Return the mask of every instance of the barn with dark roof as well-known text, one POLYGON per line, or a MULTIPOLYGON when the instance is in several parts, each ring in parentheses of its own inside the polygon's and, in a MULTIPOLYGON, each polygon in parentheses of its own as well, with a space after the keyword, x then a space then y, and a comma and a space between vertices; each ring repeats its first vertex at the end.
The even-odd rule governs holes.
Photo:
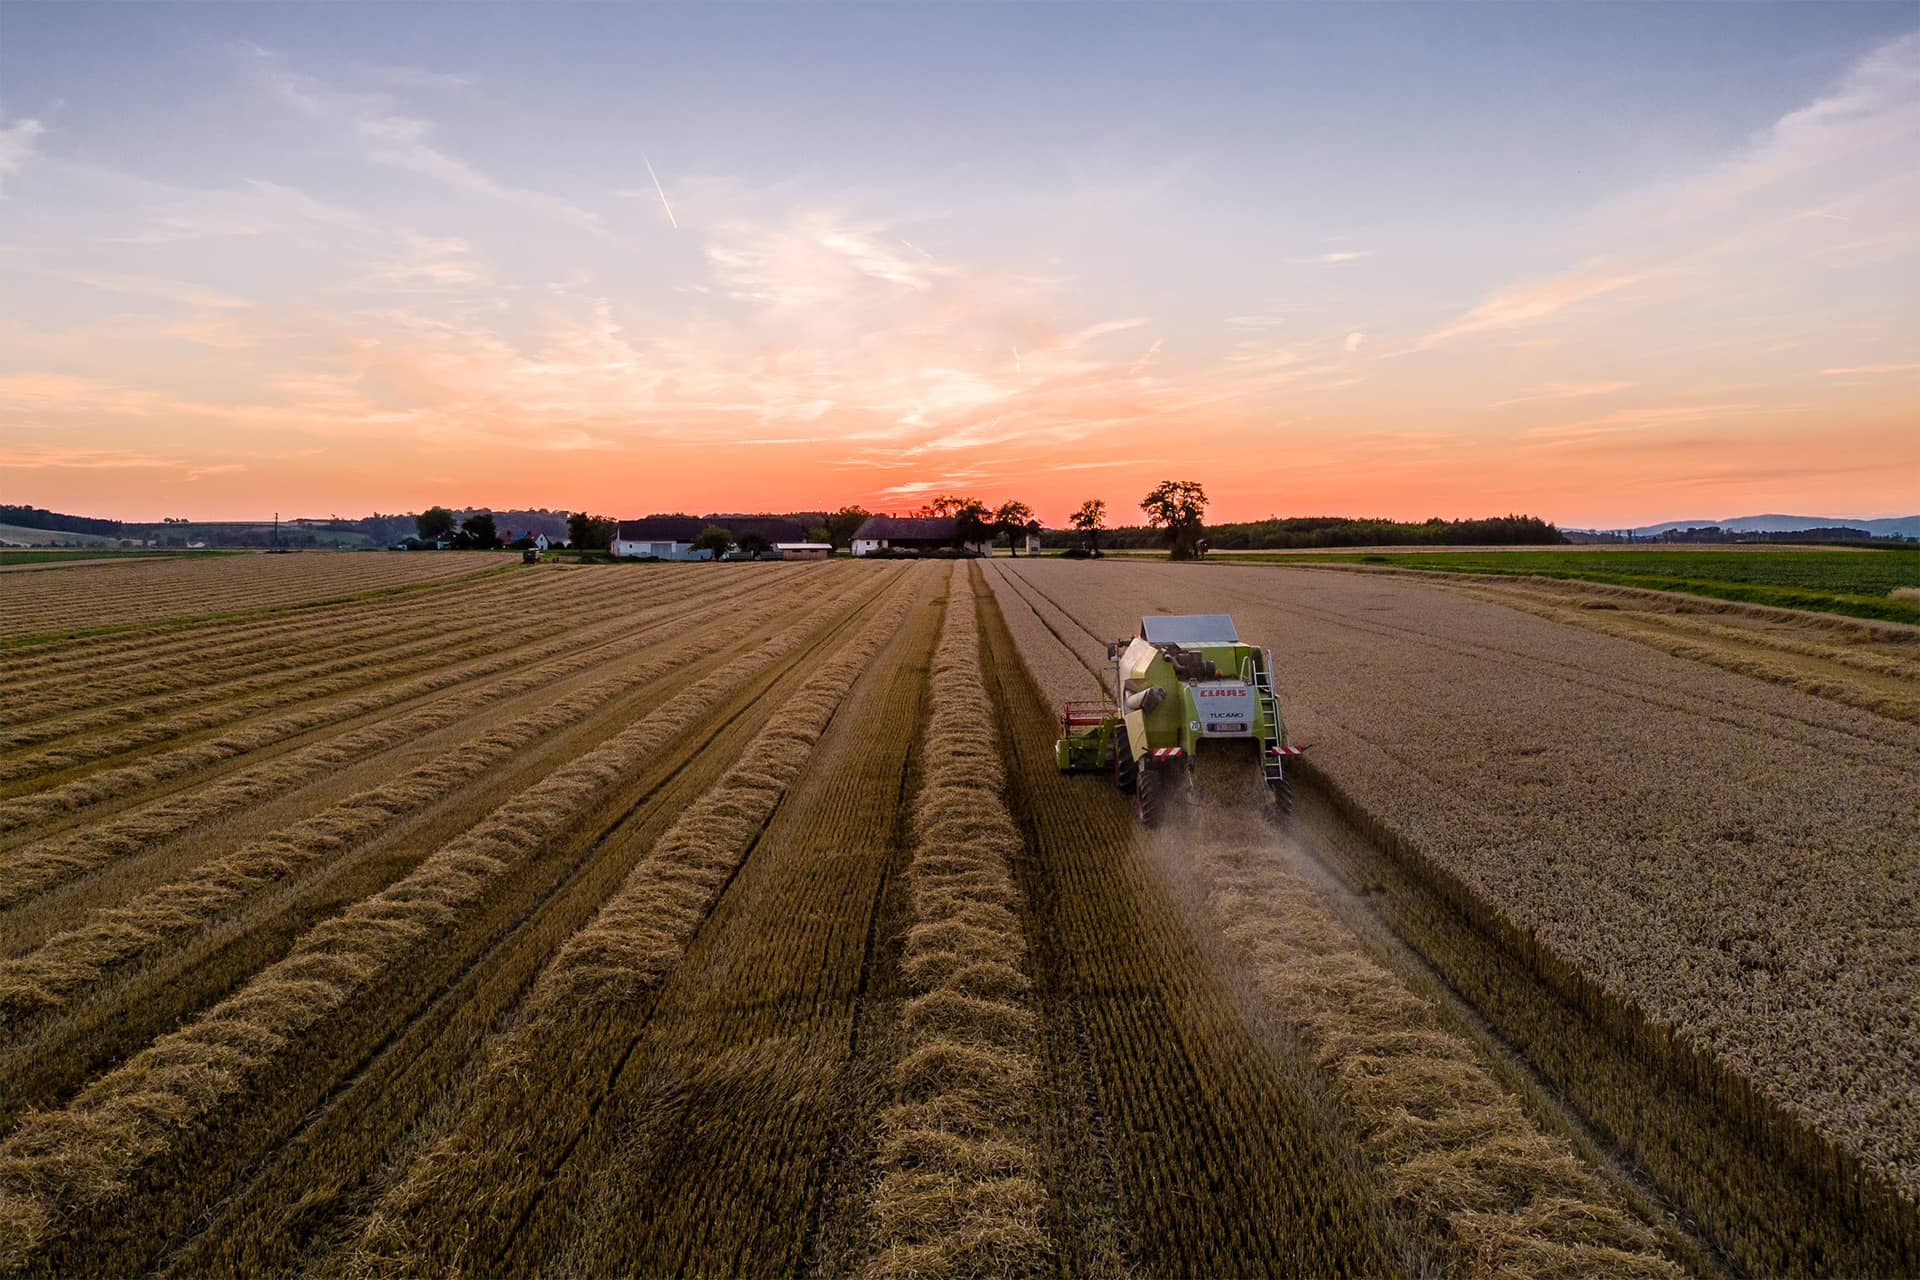
MULTIPOLYGON (((854 534, 851 545, 852 555, 865 556, 884 551, 919 552, 959 549, 958 521, 950 517, 907 517, 873 516, 864 521, 854 534)), ((964 549, 982 555, 991 554, 991 542, 984 538, 966 545, 964 549)))

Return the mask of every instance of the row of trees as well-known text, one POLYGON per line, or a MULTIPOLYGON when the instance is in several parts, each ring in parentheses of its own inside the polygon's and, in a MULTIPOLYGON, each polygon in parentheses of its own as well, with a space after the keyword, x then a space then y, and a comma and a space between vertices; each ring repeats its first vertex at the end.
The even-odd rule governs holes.
MULTIPOLYGON (((1138 504, 1151 527, 1168 548, 1171 559, 1192 559, 1204 555, 1208 545, 1204 537, 1204 518, 1208 502, 1203 486, 1197 481, 1164 480, 1138 504)), ((1103 498, 1084 501, 1068 520, 1079 537, 1082 549, 1094 556, 1100 555, 1102 535, 1107 531, 1106 518, 1107 507, 1103 498)))
MULTIPOLYGON (((1565 541, 1557 527, 1537 517, 1518 515, 1472 520, 1432 519, 1418 523, 1336 517, 1279 518, 1206 527, 1208 499, 1201 482, 1165 479, 1140 500, 1145 526, 1109 529, 1104 499, 1086 500, 1069 518, 1072 535, 1050 538, 1051 545, 1070 545, 1096 557, 1104 549, 1165 545, 1172 559, 1198 559, 1210 549, 1304 548, 1379 545, 1550 545, 1565 541)), ((949 494, 932 497, 913 515, 954 518, 960 544, 986 542, 1005 534, 1016 556, 1025 537, 1042 531, 1029 504, 1012 498, 993 508, 975 497, 949 494)), ((455 546, 481 548, 500 545, 491 514, 477 513, 460 522, 447 508, 435 507, 414 518, 422 540, 451 540, 455 546)), ((811 540, 846 547, 871 512, 854 504, 830 513, 802 513, 811 540)), ((576 511, 567 518, 569 544, 578 550, 603 551, 610 547, 618 524, 614 519, 576 511)), ((719 525, 710 525, 694 544, 721 556, 734 546, 755 555, 767 550, 766 539, 750 532, 736 539, 719 525)))
POLYGON ((1020 543, 1026 536, 1039 533, 1042 527, 1028 504, 1012 498, 991 509, 977 498, 942 494, 933 498, 912 513, 916 517, 954 518, 956 522, 956 540, 963 545, 988 541, 1002 534, 1007 535, 1013 555, 1018 556, 1020 543))

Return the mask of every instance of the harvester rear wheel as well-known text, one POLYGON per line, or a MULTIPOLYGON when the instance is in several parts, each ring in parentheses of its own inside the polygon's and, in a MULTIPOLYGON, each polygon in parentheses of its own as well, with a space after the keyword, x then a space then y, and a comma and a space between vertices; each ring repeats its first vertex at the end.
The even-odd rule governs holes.
POLYGON ((1141 822, 1147 829, 1160 826, 1164 816, 1166 793, 1166 783, 1158 770, 1149 768, 1139 770, 1135 795, 1137 811, 1141 822))
POLYGON ((1113 779, 1115 787, 1123 794, 1134 794, 1140 773, 1139 766, 1131 751, 1127 730, 1123 726, 1116 729, 1113 739, 1113 779))
POLYGON ((1271 794, 1267 803, 1262 806, 1263 814, 1271 821, 1277 823, 1281 821, 1292 812, 1294 803, 1293 789, 1290 781, 1283 778, 1268 785, 1271 794))

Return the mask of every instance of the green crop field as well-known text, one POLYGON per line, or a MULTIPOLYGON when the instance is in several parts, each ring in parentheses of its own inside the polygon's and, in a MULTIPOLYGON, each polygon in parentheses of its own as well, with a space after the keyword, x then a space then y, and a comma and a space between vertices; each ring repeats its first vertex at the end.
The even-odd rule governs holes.
POLYGON ((120 548, 110 545, 70 549, 20 549, 0 547, 0 566, 44 563, 48 564, 89 562, 109 558, 202 557, 232 553, 206 550, 188 550, 162 548, 120 548))
POLYGON ((1290 563, 1313 562, 1381 564, 1422 570, 1501 575, 1531 575, 1678 592, 1782 607, 1810 609, 1876 619, 1920 623, 1920 601, 1889 597, 1897 587, 1920 588, 1920 545, 1861 550, 1815 549, 1706 550, 1673 548, 1551 549, 1448 553, 1338 553, 1272 557, 1290 563))
POLYGON ((0 523, 0 543, 43 546, 49 543, 59 543, 67 546, 114 547, 119 539, 110 536, 43 529, 0 523))

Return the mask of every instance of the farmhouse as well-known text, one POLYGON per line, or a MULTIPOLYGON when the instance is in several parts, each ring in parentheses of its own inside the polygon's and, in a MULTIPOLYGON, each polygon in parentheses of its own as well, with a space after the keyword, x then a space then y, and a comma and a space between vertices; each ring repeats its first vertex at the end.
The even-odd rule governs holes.
MULTIPOLYGON (((883 551, 923 552, 953 549, 959 546, 957 520, 950 517, 922 517, 900 518, 874 515, 863 522, 854 534, 851 546, 853 556, 864 556, 883 551)), ((967 543, 963 549, 978 555, 991 555, 991 541, 984 537, 977 541, 967 543)))
POLYGON ((656 515, 637 520, 619 522, 610 549, 615 557, 651 557, 666 560, 694 560, 711 558, 707 551, 695 552, 692 544, 708 526, 717 525, 727 530, 736 541, 747 532, 758 533, 771 547, 783 541, 797 543, 805 541, 805 532, 797 522, 780 518, 724 515, 702 517, 679 515, 656 515))

